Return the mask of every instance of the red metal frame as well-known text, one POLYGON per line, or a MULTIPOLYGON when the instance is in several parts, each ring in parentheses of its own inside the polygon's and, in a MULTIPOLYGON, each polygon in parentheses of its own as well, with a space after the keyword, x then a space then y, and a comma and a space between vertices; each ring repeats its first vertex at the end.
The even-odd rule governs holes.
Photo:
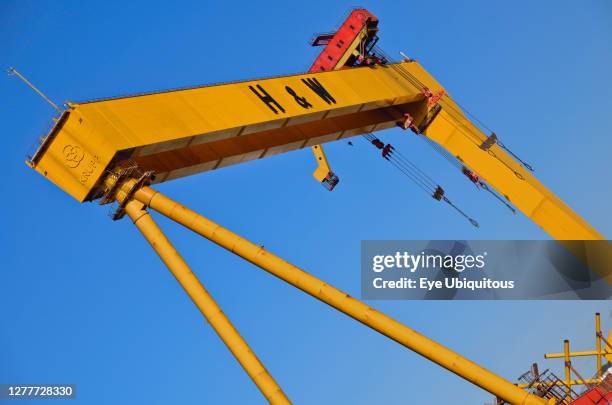
POLYGON ((337 65, 342 57, 348 52, 353 52, 353 49, 348 49, 351 44, 364 27, 367 26, 372 29, 376 29, 378 22, 378 18, 365 9, 355 9, 349 15, 340 28, 333 34, 327 34, 321 35, 315 38, 312 43, 313 46, 325 45, 325 47, 314 62, 308 72, 312 72, 327 71, 337 69, 337 65))
MULTIPOLYGON (((340 28, 334 33, 328 33, 319 35, 312 40, 311 46, 325 46, 309 70, 309 72, 329 71, 344 67, 338 65, 343 56, 348 52, 352 52, 355 50, 349 48, 359 34, 366 26, 375 33, 377 31, 378 19, 372 14, 364 9, 355 9, 349 15, 340 28)), ((339 177, 330 171, 327 176, 322 182, 323 186, 330 191, 339 183, 339 177)), ((373 36, 367 36, 359 46, 367 47, 373 39, 373 36)), ((346 61, 349 65, 354 61, 350 58, 346 61)))

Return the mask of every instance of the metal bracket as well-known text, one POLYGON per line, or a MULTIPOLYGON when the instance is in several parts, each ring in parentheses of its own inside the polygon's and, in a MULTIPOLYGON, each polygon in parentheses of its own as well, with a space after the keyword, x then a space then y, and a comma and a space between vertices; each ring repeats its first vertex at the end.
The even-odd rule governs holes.
POLYGON ((481 149, 485 151, 488 151, 493 145, 497 143, 497 135, 493 132, 480 146, 481 149))
POLYGON ((442 109, 442 108, 439 104, 435 104, 429 111, 427 115, 419 127, 417 133, 419 134, 424 133, 424 132, 430 124, 436 117, 442 109))
POLYGON ((416 126, 415 121, 411 114, 407 113, 403 113, 404 118, 402 122, 401 120, 398 124, 401 128, 405 130, 410 129, 414 132, 418 134, 420 129, 416 126))
POLYGON ((149 185, 154 178, 154 171, 149 171, 143 172, 135 165, 123 168, 116 172, 109 172, 108 176, 115 179, 114 180, 99 202, 100 205, 103 205, 116 202, 116 194, 120 187, 129 179, 135 179, 135 181, 126 192, 125 198, 120 202, 115 210, 110 215, 113 220, 120 220, 125 214, 125 207, 128 202, 133 196, 136 191, 144 186, 149 185))
POLYGON ((321 34, 318 35, 310 41, 311 46, 315 47, 320 46, 325 46, 329 44, 334 37, 336 33, 334 31, 333 33, 321 34))
POLYGON ((440 99, 446 94, 444 90, 442 90, 437 93, 438 94, 433 95, 433 94, 429 97, 428 104, 428 108, 431 108, 437 105, 440 99))
POLYGON ((315 145, 311 147, 317 161, 318 167, 313 173, 313 177, 321 183, 328 191, 332 191, 339 182, 339 178, 331 169, 328 162, 325 154, 321 145, 315 145))

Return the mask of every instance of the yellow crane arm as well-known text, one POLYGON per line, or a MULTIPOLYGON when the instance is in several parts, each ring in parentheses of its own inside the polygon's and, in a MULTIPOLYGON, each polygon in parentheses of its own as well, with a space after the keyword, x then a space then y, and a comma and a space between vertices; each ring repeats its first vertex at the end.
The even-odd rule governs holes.
POLYGON ((414 60, 399 63, 278 77, 81 103, 71 103, 28 163, 79 201, 93 200, 102 196, 104 175, 122 166, 136 165, 142 170, 154 172, 156 183, 340 139, 396 126, 409 117, 413 128, 444 147, 556 239, 579 240, 604 239, 600 234, 495 143, 483 150, 487 136, 466 117, 438 83, 414 60))
POLYGON ((426 121, 416 124, 422 126, 422 134, 432 140, 438 143, 507 199, 544 230, 557 240, 604 240, 603 236, 539 181, 522 165, 510 156, 491 136, 484 133, 471 121, 466 117, 461 109, 438 83, 417 63, 412 63, 399 67, 407 80, 411 80, 416 86, 426 86, 433 95, 442 94, 435 109, 430 106, 430 116, 426 121))
POLYGON ((604 238, 596 230, 535 178, 532 174, 508 155, 502 148, 495 144, 487 150, 483 150, 480 146, 485 140, 487 136, 475 137, 473 131, 468 130, 468 125, 465 121, 465 117, 449 112, 443 108, 430 124, 425 132, 426 136, 438 143, 464 163, 537 224, 555 238, 559 240, 596 240, 604 238))
POLYGON ((104 174, 120 165, 136 163, 141 169, 155 171, 156 183, 315 145, 367 132, 393 127, 403 114, 409 112, 416 114, 423 109, 424 98, 422 94, 404 82, 393 69, 378 68, 357 68, 287 76, 81 103, 71 103, 29 163, 40 172, 79 201, 93 200, 101 195, 104 174))

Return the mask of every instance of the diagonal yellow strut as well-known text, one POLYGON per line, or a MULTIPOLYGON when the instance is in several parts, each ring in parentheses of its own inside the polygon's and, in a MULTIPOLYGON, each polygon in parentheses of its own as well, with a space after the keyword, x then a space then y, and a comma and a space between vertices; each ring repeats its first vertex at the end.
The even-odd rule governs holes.
POLYGON ((265 270, 314 297, 342 312, 474 384, 512 404, 523 405, 532 405, 555 404, 517 387, 509 381, 499 376, 389 317, 304 271, 290 264, 260 247, 226 229, 175 201, 148 187, 142 187, 134 193, 133 198, 146 206, 151 208, 265 270))
POLYGON ((291 403, 279 386, 211 296, 145 209, 143 204, 131 199, 125 206, 126 213, 163 261, 216 332, 270 403, 282 405, 291 403))

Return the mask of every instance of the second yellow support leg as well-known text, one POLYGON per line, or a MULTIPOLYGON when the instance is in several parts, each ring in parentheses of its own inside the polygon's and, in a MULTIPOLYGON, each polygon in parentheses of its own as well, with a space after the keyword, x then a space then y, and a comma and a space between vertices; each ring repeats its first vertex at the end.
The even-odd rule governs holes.
POLYGON ((125 207, 126 212, 136 226, 151 245, 211 325, 270 403, 282 405, 291 403, 282 390, 229 320, 183 259, 160 229, 140 202, 133 200, 127 203, 125 207))
POLYGON ((274 275, 408 348, 476 385, 512 404, 521 405, 541 405, 555 403, 534 395, 520 388, 503 378, 372 308, 317 278, 290 264, 253 243, 235 234, 186 207, 148 187, 143 187, 134 193, 134 198, 151 208, 249 261, 274 275))

